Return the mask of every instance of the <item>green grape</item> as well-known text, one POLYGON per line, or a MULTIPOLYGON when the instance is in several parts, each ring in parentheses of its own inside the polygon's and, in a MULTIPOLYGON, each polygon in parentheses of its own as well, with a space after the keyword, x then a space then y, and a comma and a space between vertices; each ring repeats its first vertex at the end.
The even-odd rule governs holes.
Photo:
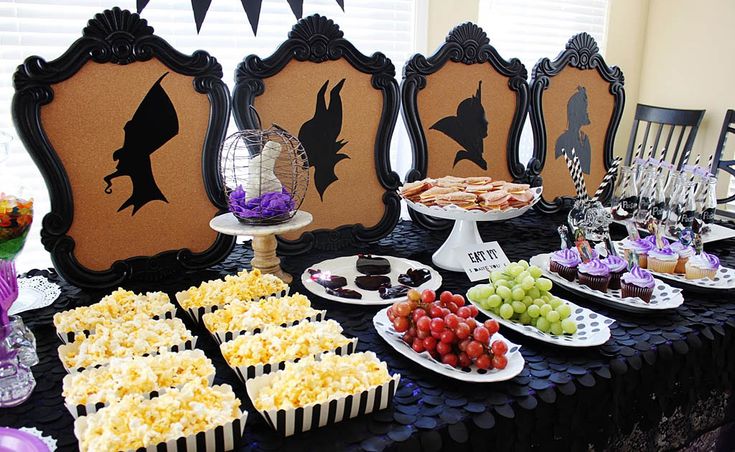
POLYGON ((496 295, 499 295, 502 299, 506 300, 510 300, 512 296, 512 293, 510 288, 504 286, 500 286, 496 288, 496 295))
POLYGON ((545 315, 546 319, 553 324, 553 323, 557 323, 560 321, 560 317, 559 313, 553 310, 552 310, 545 315))
POLYGON ((564 333, 568 334, 572 334, 576 333, 577 329, 577 324, 576 326, 575 322, 571 319, 568 318, 561 321, 561 325, 564 332, 564 333))
POLYGON ((551 298, 552 298, 550 294, 546 293, 543 293, 540 298, 546 303, 550 303, 551 298))
POLYGON ((549 332, 551 325, 545 318, 541 317, 539 317, 536 322, 536 326, 540 331, 545 332, 549 332))
POLYGON ((514 312, 513 307, 509 304, 503 304, 500 308, 499 313, 502 318, 507 320, 509 319, 513 316, 514 312))
POLYGON ((570 317, 572 310, 571 312, 571 307, 567 304, 565 303, 560 304, 558 307, 554 309, 560 314, 561 319, 565 319, 569 317, 570 317))
POLYGON ((529 263, 525 260, 521 260, 516 263, 519 265, 524 269, 530 268, 529 267, 529 263))
POLYGON ((501 280, 495 283, 495 289, 497 292, 497 288, 503 286, 501 287, 505 287, 509 288, 513 287, 513 283, 511 281, 505 280, 501 280))
POLYGON ((490 277, 490 281, 494 283, 496 283, 499 281, 504 280, 507 278, 506 277, 502 271, 498 270, 495 270, 491 272, 490 277))
POLYGON ((540 309, 538 305, 534 304, 530 305, 532 306, 528 306, 527 310, 527 314, 532 318, 538 318, 540 315, 540 309))
POLYGON ((540 307, 540 312, 543 317, 545 317, 554 309, 548 304, 544 304, 544 305, 540 307))
POLYGON ((534 278, 538 278, 542 276, 543 272, 539 267, 535 266, 530 266, 528 270, 530 275, 534 278))
POLYGON ((538 298, 536 298, 535 300, 534 298, 533 304, 539 307, 539 308, 545 304, 547 303, 542 299, 538 298))
POLYGON ((533 288, 535 288, 535 282, 534 278, 529 275, 522 279, 521 283, 521 287, 525 290, 527 291, 533 288))
POLYGON ((532 319, 531 318, 526 311, 519 316, 519 317, 518 321, 523 324, 526 325, 530 324, 532 319))
POLYGON ((533 300, 530 296, 526 295, 528 296, 524 297, 522 301, 526 306, 527 307, 533 304, 533 300))
POLYGON ((547 292, 551 290, 552 286, 553 286, 552 281, 546 278, 540 278, 536 280, 535 285, 539 290, 543 292, 543 291, 547 292))
POLYGON ((467 298, 471 300, 476 301, 481 300, 483 297, 480 296, 480 291, 479 286, 474 286, 469 289, 467 293, 467 298))
POLYGON ((524 289, 519 286, 515 286, 512 290, 512 296, 513 300, 518 301, 522 300, 526 295, 524 289))
POLYGON ((541 293, 539 289, 534 286, 529 290, 527 290, 527 294, 534 299, 539 298, 541 295, 541 293))
POLYGON ((487 300, 487 303, 490 308, 495 308, 499 307, 502 303, 502 299, 498 294, 494 294, 490 296, 489 296, 487 300))
POLYGON ((560 322, 556 322, 551 324, 550 330, 551 334, 555 335, 559 335, 563 334, 563 328, 560 322))
POLYGON ((553 308, 555 309, 561 305, 561 300, 556 297, 552 297, 549 303, 552 307, 553 308))
POLYGON ((518 276, 519 274, 523 272, 523 268, 519 265, 515 264, 510 264, 506 269, 507 273, 511 275, 514 278, 518 276))
MULTIPOLYGON (((476 303, 483 309, 490 309, 490 306, 487 300, 488 299, 482 299, 484 300, 476 301, 476 303)), ((469 293, 468 296, 469 298, 469 293)))
POLYGON ((514 301, 513 300, 512 305, 514 312, 519 313, 524 313, 527 309, 525 304, 523 302, 519 301, 514 301))

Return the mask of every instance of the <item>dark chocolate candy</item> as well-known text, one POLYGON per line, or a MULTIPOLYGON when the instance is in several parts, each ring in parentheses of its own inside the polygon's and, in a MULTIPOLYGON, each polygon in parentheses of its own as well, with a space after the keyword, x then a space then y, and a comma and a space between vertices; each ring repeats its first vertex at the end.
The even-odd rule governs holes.
POLYGON ((309 269, 308 272, 311 276, 311 279, 315 282, 327 288, 336 289, 347 285, 347 281, 345 277, 341 276, 328 274, 324 274, 321 270, 309 269))
POLYGON ((379 294, 382 299, 390 299, 402 297, 407 295, 407 294, 410 289, 410 287, 402 285, 396 285, 398 286, 386 287, 381 287, 379 290, 379 294))
POLYGON ((356 266, 357 271, 366 275, 384 275, 390 273, 391 269, 390 263, 387 259, 380 257, 374 257, 368 254, 364 255, 360 254, 357 259, 356 266))
POLYGON ((341 288, 334 289, 326 288, 326 292, 331 295, 343 298, 354 299, 361 299, 362 295, 358 292, 351 289, 341 288))
POLYGON ((415 269, 411 268, 404 273, 398 276, 398 282, 405 285, 412 287, 418 287, 431 279, 431 275, 429 269, 423 268, 415 269))
POLYGON ((369 275, 365 276, 359 276, 355 278, 355 284, 360 288, 365 290, 376 291, 381 287, 391 285, 391 281, 388 276, 376 275, 369 275))

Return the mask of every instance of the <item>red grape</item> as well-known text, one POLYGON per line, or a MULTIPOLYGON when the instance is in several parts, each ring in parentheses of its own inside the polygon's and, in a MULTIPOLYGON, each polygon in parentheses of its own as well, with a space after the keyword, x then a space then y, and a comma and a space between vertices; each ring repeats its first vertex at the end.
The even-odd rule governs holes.
POLYGON ((440 340, 445 343, 452 344, 454 343, 456 339, 454 334, 451 330, 445 329, 441 334, 441 336, 440 340))
POLYGON ((445 323, 445 324, 448 328, 455 329, 459 323, 459 321, 458 317, 454 314, 449 313, 444 319, 445 323))
POLYGON ((497 321, 493 319, 488 319, 490 320, 485 321, 484 325, 487 329, 491 336, 499 331, 499 325, 497 321))
POLYGON ((479 311, 477 307, 473 305, 470 305, 468 306, 471 312, 471 316, 474 317, 476 317, 479 313, 479 311))
POLYGON ((487 369, 491 368, 493 364, 492 360, 488 354, 483 354, 479 356, 475 362, 475 364, 478 368, 483 369, 487 369))
POLYGON ((430 333, 431 336, 438 340, 440 340, 443 329, 442 331, 437 331, 431 330, 430 333))
POLYGON ((468 339, 461 340, 458 345, 459 350, 463 352, 465 352, 468 345, 471 341, 471 339, 467 338, 468 339))
POLYGON ((418 353, 425 351, 425 348, 422 340, 417 338, 415 338, 412 342, 412 349, 418 353))
POLYGON ((393 310, 392 306, 387 309, 387 315, 388 319, 392 322, 396 317, 396 316, 393 310))
POLYGON ((445 317, 451 313, 451 311, 450 310, 446 308, 442 308, 442 318, 445 317))
POLYGON ((445 325, 444 324, 444 320, 440 317, 436 317, 438 318, 433 318, 431 321, 431 328, 432 332, 437 332, 441 333, 444 329, 445 325))
POLYGON ((477 341, 471 341, 467 346, 466 351, 467 355, 471 358, 475 359, 484 353, 484 349, 481 343, 477 341))
MULTIPOLYGON (((503 341, 499 340, 497 340, 492 343, 491 348, 492 353, 497 356, 500 355, 504 355, 508 350, 507 344, 503 341)), ((497 367, 499 366, 494 366, 497 367)))
POLYGON ((456 294, 454 295, 453 296, 453 302, 454 302, 456 306, 460 307, 465 305, 465 298, 460 294, 456 294))
POLYGON ((409 304, 406 302, 399 302, 393 306, 395 314, 399 317, 406 317, 411 313, 411 309, 409 304))
POLYGON ((442 356, 442 363, 449 365, 453 367, 457 367, 458 362, 458 358, 456 354, 452 353, 448 353, 442 356))
POLYGON ((494 368, 499 369, 504 369, 507 365, 507 359, 505 356, 501 355, 495 355, 492 359, 492 364, 494 368))
POLYGON ((393 325, 394 323, 394 329, 398 332, 406 332, 409 328, 409 322, 407 318, 405 317, 398 317, 394 320, 393 325))
POLYGON ((436 346, 436 351, 441 355, 446 355, 446 354, 451 352, 452 348, 450 344, 447 344, 443 342, 438 342, 436 346))
POLYGON ((466 318, 465 322, 470 328, 471 331, 475 331, 474 330, 477 326, 477 321, 473 318, 471 317, 467 319, 466 318))
POLYGON ((424 331, 429 331, 430 329, 431 324, 431 320, 429 317, 425 316, 420 318, 416 321, 416 324, 417 330, 424 331))
POLYGON ((469 326, 465 323, 460 323, 457 328, 456 327, 455 333, 458 339, 462 340, 467 338, 470 336, 471 330, 469 326))
POLYGON ((489 340, 490 336, 490 334, 487 328, 483 326, 479 326, 474 329, 473 334, 474 339, 483 344, 487 344, 489 340))
POLYGON ((426 311, 422 308, 418 308, 412 311, 412 318, 416 323, 420 317, 426 316, 426 311))
POLYGON ((456 312, 457 315, 462 318, 467 319, 471 317, 471 312, 469 308, 465 306, 461 306, 463 307, 458 308, 456 312))
POLYGON ((472 361, 468 355, 464 351, 459 353, 458 357, 459 359, 459 363, 460 367, 470 367, 472 361))
POLYGON ((417 332, 416 336, 421 339, 424 339, 431 336, 429 331, 425 331, 423 330, 417 329, 417 332))
POLYGON ((418 301, 421 299, 421 295, 419 291, 415 289, 410 289, 407 293, 407 295, 408 299, 414 301, 418 301))
POLYGON ((440 295, 440 299, 441 303, 446 305, 448 303, 453 300, 453 295, 451 292, 447 291, 443 291, 440 295))
POLYGON ((449 311, 453 313, 456 313, 458 309, 458 306, 452 301, 451 301, 447 303, 446 306, 449 311))
POLYGON ((432 290, 427 290, 429 289, 425 290, 421 293, 421 300, 425 303, 430 303, 434 302, 436 298, 436 293, 432 290))
POLYGON ((414 327, 416 326, 410 326, 406 333, 407 334, 413 337, 416 337, 417 335, 417 329, 414 327))
POLYGON ((412 345, 413 339, 410 335, 406 334, 405 333, 402 337, 402 340, 408 344, 410 346, 412 345))
POLYGON ((430 316, 433 318, 443 317, 443 313, 441 307, 435 304, 433 305, 432 305, 429 311, 430 316))
POLYGON ((431 352, 431 351, 435 351, 437 343, 436 339, 430 336, 423 339, 423 344, 425 349, 431 352))

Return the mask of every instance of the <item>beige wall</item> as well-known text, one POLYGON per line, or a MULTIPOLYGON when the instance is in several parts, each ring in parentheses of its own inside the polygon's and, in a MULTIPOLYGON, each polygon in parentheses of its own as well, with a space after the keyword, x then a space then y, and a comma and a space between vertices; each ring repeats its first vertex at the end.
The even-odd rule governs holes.
POLYGON ((477 23, 478 19, 479 4, 479 0, 463 0, 459 1, 437 0, 418 0, 421 1, 428 1, 427 45, 428 54, 433 54, 436 49, 442 44, 449 31, 459 24, 469 21, 477 23))

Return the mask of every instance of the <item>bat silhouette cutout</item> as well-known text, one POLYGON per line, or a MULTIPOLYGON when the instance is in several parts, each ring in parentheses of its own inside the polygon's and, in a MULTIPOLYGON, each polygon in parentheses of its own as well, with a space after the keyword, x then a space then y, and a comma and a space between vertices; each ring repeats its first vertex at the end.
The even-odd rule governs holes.
POLYGON ((479 81, 477 90, 475 95, 461 101, 457 108, 457 116, 449 116, 441 119, 429 128, 442 132, 463 147, 456 154, 453 166, 463 159, 470 160, 486 171, 488 167, 483 155, 484 148, 483 141, 488 135, 488 122, 484 108, 481 101, 481 87, 482 81, 479 81))
POLYGON ((582 127, 590 124, 590 120, 588 112, 588 98, 584 87, 578 86, 576 91, 569 99, 567 105, 567 128, 557 139, 555 145, 555 159, 563 155, 564 149, 574 149, 579 159, 581 167, 583 173, 590 175, 591 157, 591 150, 588 135, 580 130, 582 127))
POLYGON ((310 166, 314 168, 314 183, 322 201, 324 193, 329 186, 338 179, 335 173, 335 167, 341 160, 351 158, 346 154, 338 153, 348 142, 343 140, 338 140, 342 126, 342 102, 340 93, 346 79, 343 79, 333 87, 330 93, 329 107, 326 106, 325 96, 329 80, 324 83, 318 92, 316 98, 316 106, 314 116, 301 126, 298 137, 305 149, 310 166))
POLYGON ((177 113, 171 100, 161 85, 161 81, 169 72, 165 72, 152 86, 139 105, 133 116, 124 126, 125 136, 123 146, 112 154, 113 160, 118 162, 115 171, 103 178, 106 183, 105 192, 111 194, 112 179, 125 176, 129 177, 132 183, 132 195, 118 208, 119 212, 133 205, 132 216, 147 203, 157 200, 168 202, 156 182, 153 174, 150 155, 179 133, 179 126, 177 113))

